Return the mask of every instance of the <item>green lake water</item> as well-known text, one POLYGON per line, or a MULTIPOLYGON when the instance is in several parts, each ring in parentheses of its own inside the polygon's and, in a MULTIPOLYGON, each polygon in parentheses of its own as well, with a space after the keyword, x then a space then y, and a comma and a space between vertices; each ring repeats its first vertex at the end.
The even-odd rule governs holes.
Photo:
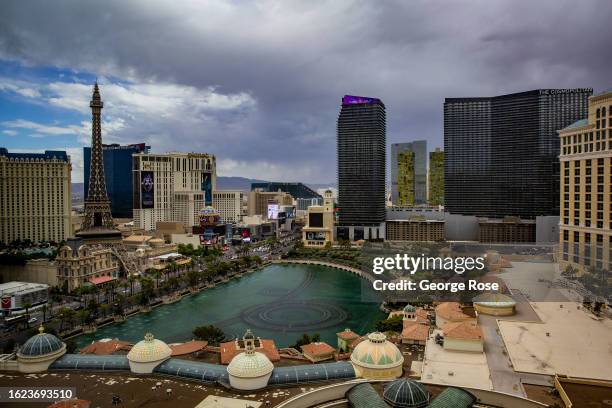
POLYGON ((378 310, 379 303, 364 302, 364 298, 370 300, 378 298, 368 282, 348 272, 322 266, 308 265, 275 265, 268 266, 257 272, 187 297, 176 303, 157 307, 148 313, 134 315, 124 322, 103 327, 93 334, 79 336, 75 340, 79 348, 103 338, 116 338, 132 342, 140 341, 146 332, 150 332, 167 343, 180 342, 192 339, 192 331, 195 326, 212 324, 223 329, 228 337, 241 336, 248 327, 257 336, 274 339, 280 348, 294 343, 303 333, 320 333, 322 341, 336 345, 336 333, 348 327, 360 334, 372 331, 376 322, 386 316, 378 310))

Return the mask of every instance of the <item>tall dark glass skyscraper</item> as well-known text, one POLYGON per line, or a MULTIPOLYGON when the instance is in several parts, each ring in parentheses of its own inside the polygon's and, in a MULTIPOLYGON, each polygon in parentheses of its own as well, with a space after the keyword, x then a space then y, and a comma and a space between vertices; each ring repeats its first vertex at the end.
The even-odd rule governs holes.
POLYGON ((345 95, 342 100, 342 106, 338 120, 337 129, 338 197, 339 216, 338 239, 358 240, 363 239, 385 239, 385 214, 386 126, 385 106, 380 99, 345 95))
MULTIPOLYGON (((132 157, 132 153, 146 153, 150 148, 143 143, 122 146, 118 144, 103 145, 103 159, 107 193, 111 203, 111 213, 114 218, 132 218, 133 214, 132 206, 133 208, 132 157)), ((83 148, 84 156, 84 187, 85 198, 86 200, 89 188, 89 180, 91 153, 91 147, 88 146, 83 148)))
POLYGON ((446 210, 451 213, 498 218, 513 216, 531 219, 541 215, 559 215, 559 139, 556 131, 563 128, 587 115, 588 98, 592 93, 592 89, 575 89, 543 89, 493 97, 471 98, 446 98, 444 108, 445 189, 444 197, 446 210))

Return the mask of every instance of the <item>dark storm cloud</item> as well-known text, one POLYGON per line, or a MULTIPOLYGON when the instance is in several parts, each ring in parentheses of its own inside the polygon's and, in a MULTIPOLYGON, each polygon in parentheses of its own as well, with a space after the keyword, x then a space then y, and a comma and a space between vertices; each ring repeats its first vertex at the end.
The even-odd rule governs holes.
POLYGON ((318 182, 335 180, 335 124, 341 95, 349 93, 382 97, 388 109, 388 143, 427 138, 431 149, 442 144, 442 105, 444 97, 498 94, 544 87, 610 87, 612 1, 398 1, 356 2, 336 1, 289 1, 164 2, 4 1, 0 7, 0 57, 37 65, 56 65, 143 83, 160 83, 214 90, 221 95, 251 95, 255 105, 242 109, 200 113, 202 121, 159 120, 146 124, 127 124, 122 130, 134 140, 134 131, 147 138, 157 151, 174 149, 210 151, 227 160, 227 171, 246 175, 252 167, 254 177, 270 177, 318 182))

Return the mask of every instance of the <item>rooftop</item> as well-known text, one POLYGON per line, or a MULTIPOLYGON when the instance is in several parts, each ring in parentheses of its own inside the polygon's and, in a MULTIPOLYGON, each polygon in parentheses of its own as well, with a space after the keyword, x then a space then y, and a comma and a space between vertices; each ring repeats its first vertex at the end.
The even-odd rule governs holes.
POLYGON ((471 318, 462 311, 460 304, 456 302, 443 302, 435 308, 436 315, 438 315, 443 318, 447 320, 457 320, 471 318))
POLYGON ((429 333, 429 326, 415 322, 405 321, 403 323, 403 329, 401 334, 401 338, 413 340, 423 341, 427 340, 429 333))
POLYGON ((189 354, 197 352, 202 350, 206 348, 209 342, 206 341, 193 340, 183 343, 177 344, 173 344, 169 345, 172 352, 171 356, 176 356, 189 354))
MULTIPOLYGON (((241 339, 233 341, 221 343, 219 348, 220 350, 220 360, 221 364, 229 364, 234 357, 245 350, 244 341, 241 339)), ((255 346, 255 350, 264 354, 272 361, 275 362, 280 361, 280 356, 274 341, 270 339, 265 339, 257 338, 254 340, 255 346)))
POLYGON ((569 130, 585 126, 589 124, 588 119, 582 119, 573 123, 562 129, 563 130, 569 130))
POLYGON ((468 321, 462 322, 450 322, 444 325, 443 330, 444 336, 448 338, 460 339, 465 340, 480 340, 483 338, 483 334, 482 330, 479 325, 474 322, 468 321))
POLYGON ((336 333, 337 337, 338 337, 344 340, 353 340, 359 337, 359 335, 348 328, 346 328, 346 329, 340 332, 336 333))
POLYGON ((0 147, 0 156, 4 156, 10 159, 21 160, 55 160, 67 162, 69 161, 69 157, 65 151, 44 150, 44 153, 9 153, 7 149, 0 147))
POLYGON ((301 346, 303 353, 308 354, 314 356, 318 356, 330 354, 335 352, 335 348, 324 342, 316 342, 301 346))
POLYGON ((93 343, 81 349, 79 353, 83 354, 110 355, 120 351, 126 352, 131 349, 131 345, 129 342, 123 341, 116 339, 104 339, 93 343))

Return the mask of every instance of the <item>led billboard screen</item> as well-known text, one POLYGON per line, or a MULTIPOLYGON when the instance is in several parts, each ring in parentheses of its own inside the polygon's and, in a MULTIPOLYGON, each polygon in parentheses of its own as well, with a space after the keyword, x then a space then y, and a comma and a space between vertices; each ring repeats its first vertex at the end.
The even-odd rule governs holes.
POLYGON ((205 205, 207 206, 211 206, 212 204, 212 175, 210 174, 203 174, 202 178, 201 187, 202 192, 203 190, 205 205))
POLYGON ((141 171, 141 208, 145 209, 154 208, 154 173, 151 171, 141 171))
POLYGON ((267 209, 267 219, 271 220, 275 220, 278 219, 279 207, 279 205, 275 203, 269 203, 267 209))

